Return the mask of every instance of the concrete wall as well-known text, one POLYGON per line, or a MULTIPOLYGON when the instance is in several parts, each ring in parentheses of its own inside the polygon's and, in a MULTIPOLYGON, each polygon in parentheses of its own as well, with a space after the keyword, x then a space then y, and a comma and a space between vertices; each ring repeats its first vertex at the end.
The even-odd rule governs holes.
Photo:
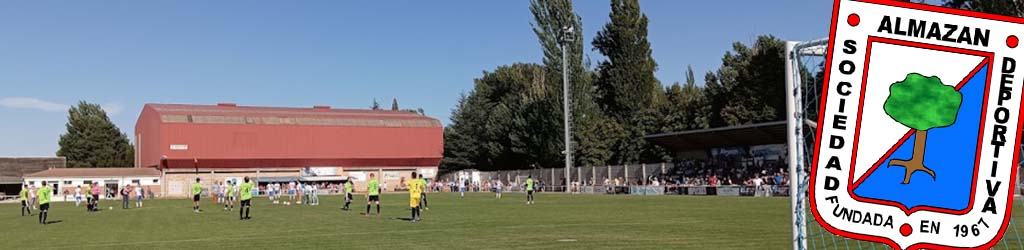
MULTIPOLYGON (((215 171, 209 170, 202 171, 198 173, 192 172, 165 172, 164 175, 163 193, 164 197, 174 197, 181 198, 190 196, 190 189, 196 178, 200 178, 200 182, 205 191, 216 182, 222 182, 231 179, 241 179, 246 176, 251 178, 262 177, 299 177, 299 169, 274 171, 260 171, 259 173, 254 169, 252 170, 219 170, 215 171)), ((204 194, 209 195, 208 191, 204 194)))
POLYGON ((352 178, 355 192, 366 192, 370 173, 376 174, 376 178, 379 182, 384 192, 396 192, 407 191, 404 185, 404 180, 410 180, 413 171, 421 172, 425 169, 434 169, 435 172, 437 168, 415 168, 411 167, 406 169, 388 169, 384 170, 378 169, 348 169, 343 174, 352 178))

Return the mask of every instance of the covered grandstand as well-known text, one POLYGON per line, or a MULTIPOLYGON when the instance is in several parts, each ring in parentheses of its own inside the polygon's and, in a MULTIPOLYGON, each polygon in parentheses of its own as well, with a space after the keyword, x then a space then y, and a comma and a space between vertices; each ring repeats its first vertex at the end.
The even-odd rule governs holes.
MULTIPOLYGON (((754 191, 747 187, 752 178, 765 178, 766 182, 778 186, 788 185, 788 174, 786 164, 786 121, 763 123, 717 128, 683 131, 645 136, 644 139, 670 151, 676 160, 672 162, 664 162, 602 166, 586 166, 570 168, 568 184, 565 179, 565 168, 527 169, 482 172, 469 170, 452 173, 438 178, 442 182, 468 180, 472 184, 486 190, 488 181, 500 180, 507 185, 519 186, 529 175, 540 182, 542 190, 560 192, 575 185, 580 192, 591 192, 634 193, 633 189, 647 190, 642 194, 652 194, 647 186, 657 183, 662 193, 713 195, 724 186, 731 186, 729 194, 754 196, 754 191), (781 181, 774 181, 775 174, 782 177, 781 181)), ((773 190, 775 196, 786 196, 789 188, 778 188, 773 190)))

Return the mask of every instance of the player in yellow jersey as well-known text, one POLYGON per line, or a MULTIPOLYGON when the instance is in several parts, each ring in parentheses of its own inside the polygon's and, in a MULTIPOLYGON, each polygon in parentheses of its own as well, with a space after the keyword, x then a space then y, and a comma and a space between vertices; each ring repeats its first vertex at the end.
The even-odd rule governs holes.
POLYGON ((411 212, 412 216, 410 218, 411 221, 415 222, 420 220, 420 202, 422 189, 421 187, 421 183, 417 177, 417 173, 412 171, 411 177, 413 178, 405 183, 409 190, 410 196, 410 204, 411 212))

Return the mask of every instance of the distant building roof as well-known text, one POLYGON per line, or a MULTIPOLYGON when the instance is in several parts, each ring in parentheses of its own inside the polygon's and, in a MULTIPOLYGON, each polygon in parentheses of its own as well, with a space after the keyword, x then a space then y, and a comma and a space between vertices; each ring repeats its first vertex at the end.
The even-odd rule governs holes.
POLYGON ((100 177, 111 177, 134 176, 138 176, 143 177, 152 176, 154 177, 161 176, 161 172, 154 168, 54 168, 26 175, 26 178, 61 178, 100 177))
POLYGON ((643 138, 660 146, 675 152, 698 150, 705 150, 713 148, 775 144, 782 144, 787 142, 786 131, 787 124, 785 120, 772 122, 696 130, 649 135, 643 138))
POLYGON ((343 126, 393 127, 441 127, 441 123, 436 119, 408 111, 377 110, 361 109, 333 109, 328 106, 316 106, 308 108, 239 106, 233 104, 224 103, 216 105, 162 104, 145 104, 158 114, 162 123, 226 124, 296 125, 343 126))
POLYGON ((22 183, 22 177, 25 175, 53 168, 64 168, 67 160, 63 157, 0 157, 0 184, 11 184, 22 183))
POLYGON ((24 180, 20 177, 6 176, 0 176, 0 184, 13 184, 22 183, 23 181, 24 180))

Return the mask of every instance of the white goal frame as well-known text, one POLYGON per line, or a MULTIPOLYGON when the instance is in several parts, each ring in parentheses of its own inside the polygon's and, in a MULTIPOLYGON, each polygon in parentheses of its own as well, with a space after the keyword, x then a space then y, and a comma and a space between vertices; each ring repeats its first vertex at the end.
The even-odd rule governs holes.
POLYGON ((790 190, 792 222, 792 242, 794 250, 807 250, 807 219, 805 209, 808 187, 808 171, 807 163, 804 159, 808 157, 805 151, 804 127, 810 127, 813 131, 817 126, 816 122, 805 119, 802 86, 803 82, 801 68, 801 57, 810 56, 816 56, 825 57, 829 40, 825 38, 803 42, 790 41, 786 43, 785 59, 786 81, 788 159, 790 182, 790 190))

